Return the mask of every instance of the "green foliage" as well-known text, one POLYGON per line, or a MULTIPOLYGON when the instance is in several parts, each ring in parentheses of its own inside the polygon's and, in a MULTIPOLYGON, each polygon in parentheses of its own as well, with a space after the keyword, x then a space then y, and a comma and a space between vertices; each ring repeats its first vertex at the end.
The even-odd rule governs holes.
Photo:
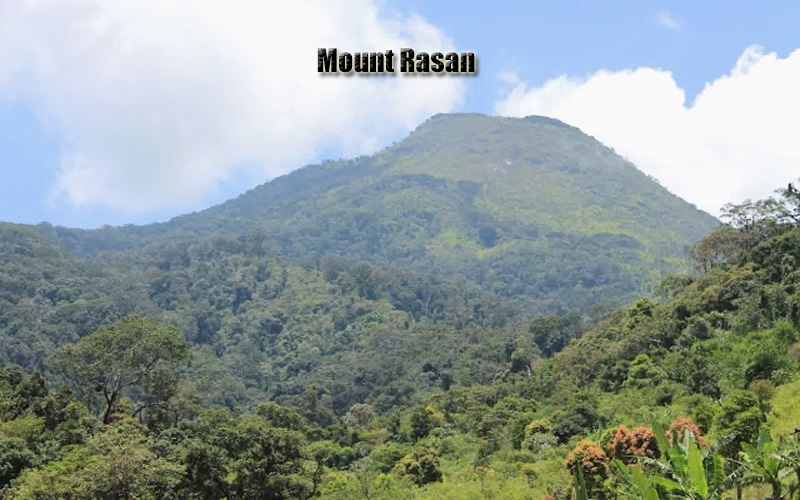
POLYGON ((35 451, 30 449, 24 439, 9 437, 4 435, 0 435, 0 489, 9 484, 11 480, 17 477, 23 470, 37 464, 37 457, 35 451))
POLYGON ((781 456, 777 446, 772 440, 769 432, 762 430, 759 435, 756 445, 745 442, 741 443, 742 451, 739 455, 747 473, 743 478, 743 484, 768 484, 772 490, 771 499, 777 499, 783 498, 782 492, 783 488, 782 478, 789 473, 793 472, 796 467, 800 466, 795 457, 791 456, 781 456))
POLYGON ((178 465, 156 456, 150 448, 151 444, 137 425, 128 419, 123 419, 87 440, 86 444, 71 449, 63 457, 40 468, 24 470, 9 491, 9 498, 17 500, 52 498, 88 499, 99 498, 178 498, 173 492, 180 479, 181 469, 178 465))
POLYGON ((394 469, 399 475, 404 475, 409 477, 419 486, 443 480, 441 475, 439 458, 435 451, 429 448, 415 448, 411 453, 407 455, 397 463, 394 469))
POLYGON ((261 404, 257 407, 256 414, 274 427, 296 431, 305 431, 307 428, 307 423, 300 413, 293 408, 285 407, 279 405, 272 402, 266 402, 261 404))
POLYGON ((162 225, 84 231, 0 224, 0 457, 0 479, 8 498, 185 498, 190 499, 311 498, 571 498, 613 498, 617 493, 640 498, 721 498, 735 487, 749 497, 797 498, 798 446, 768 436, 789 436, 798 417, 796 372, 800 366, 800 230, 796 226, 798 194, 785 190, 781 200, 727 207, 731 223, 694 247, 693 254, 704 274, 668 276, 658 291, 662 302, 645 297, 613 311, 605 304, 590 313, 587 306, 602 299, 629 301, 680 265, 681 248, 714 224, 671 198, 615 158, 570 128, 553 121, 437 117, 402 143, 371 158, 302 169, 221 206, 162 225), (552 160, 560 148, 532 140, 505 158, 503 134, 520 135, 525 129, 577 146, 568 163, 552 160), (592 185, 620 196, 572 199, 572 190, 592 185), (462 144, 469 160, 456 163, 447 139, 462 144), (605 181, 609 171, 631 183, 624 193, 605 181), (598 154, 597 165, 580 159, 586 153, 598 154))
MULTIPOLYGON (((135 312, 180 328, 191 343, 208 347, 222 361, 195 376, 212 376, 209 371, 242 364, 241 373, 215 380, 214 403, 236 406, 266 391, 276 398, 310 382, 298 379, 318 368, 321 360, 342 352, 373 360, 376 356, 369 346, 352 344, 366 329, 366 318, 388 324, 395 334, 408 322, 448 320, 455 328, 501 326, 516 318, 587 310, 597 302, 631 300, 654 284, 664 272, 682 269, 683 247, 696 241, 718 224, 716 220, 675 197, 597 141, 560 122, 467 115, 437 116, 425 123, 407 139, 371 157, 305 167, 256 188, 224 204, 160 224, 80 231, 61 227, 0 224, 0 344, 0 365, 16 363, 30 370, 44 368, 43 360, 56 349, 135 312), (381 299, 409 317, 394 316, 381 299)), ((575 336, 575 331, 556 333, 544 341, 548 357, 575 336)), ((364 394, 344 394, 334 410, 341 415, 353 403, 364 402, 364 394)), ((443 371, 436 385, 451 386, 456 375, 443 371)), ((327 365, 324 379, 344 375, 327 365)), ((527 371, 520 357, 512 368, 527 371)), ((344 371, 356 371, 357 362, 352 360, 344 371)), ((396 375, 381 373, 379 384, 396 375)), ((386 400, 386 409, 401 401, 386 400)))
POLYGON ((638 388, 656 385, 666 378, 666 374, 663 369, 655 365, 647 354, 639 354, 632 362, 629 369, 627 379, 624 385, 638 388))
POLYGON ((399 460, 410 453, 410 446, 394 442, 389 442, 374 448, 370 454, 370 457, 373 462, 376 469, 383 473, 389 472, 399 460))
POLYGON ((655 292, 663 299, 668 300, 674 297, 678 293, 683 290, 692 283, 693 279, 690 275, 670 273, 665 276, 661 281, 655 292))
POLYGON ((409 421, 410 431, 410 436, 412 440, 416 441, 425 437, 428 435, 433 426, 430 413, 425 407, 418 407, 412 411, 409 421))
POLYGON ((689 248, 689 255, 698 270, 707 272, 714 268, 728 264, 739 264, 744 260, 749 246, 753 245, 752 239, 748 235, 728 226, 723 226, 718 228, 707 237, 689 248))
POLYGON ((562 317, 558 316, 546 316, 537 318, 532 321, 529 330, 532 336, 534 342, 538 347, 544 356, 549 357, 562 350, 571 340, 579 337, 582 332, 582 322, 579 315, 573 313, 562 317))
POLYGON ((758 398, 754 392, 739 390, 733 392, 722 401, 720 412, 717 414, 714 425, 718 435, 726 436, 730 442, 722 449, 726 457, 736 457, 741 443, 756 443, 764 418, 758 398))
MULTIPOLYGON (((701 453, 692 433, 685 433, 682 440, 675 439, 671 445, 664 439, 659 440, 665 459, 658 461, 644 461, 652 465, 651 470, 659 473, 648 475, 641 473, 637 467, 630 468, 618 460, 613 461, 624 482, 630 493, 642 498, 654 499, 667 498, 683 498, 701 500, 709 500, 722 499, 724 494, 732 485, 731 477, 726 475, 723 469, 724 465, 722 457, 715 453, 701 453)), ((657 429, 655 435, 660 436, 661 432, 657 429)))
POLYGON ((139 404, 133 415, 138 415, 143 409, 165 403, 177 392, 176 368, 189 363, 190 357, 189 345, 178 330, 138 316, 129 316, 111 325, 104 326, 73 344, 62 347, 50 360, 51 367, 71 383, 90 404, 100 412, 104 423, 110 423, 113 412, 117 410, 123 396, 138 396, 139 404))
POLYGON ((581 392, 573 395, 570 399, 565 409, 561 412, 557 414, 553 421, 553 426, 552 433, 561 443, 565 443, 573 436, 585 434, 593 430, 597 425, 601 423, 601 418, 597 411, 597 395, 587 392, 581 392))
POLYGON ((360 429, 366 429, 370 426, 375 417, 375 409, 370 405, 361 403, 357 403, 350 407, 350 408, 343 418, 343 423, 349 427, 360 429))
POLYGON ((552 427, 549 421, 545 420, 532 420, 524 429, 524 439, 521 444, 521 447, 534 453, 538 452, 545 448, 557 446, 558 440, 552 433, 552 427))

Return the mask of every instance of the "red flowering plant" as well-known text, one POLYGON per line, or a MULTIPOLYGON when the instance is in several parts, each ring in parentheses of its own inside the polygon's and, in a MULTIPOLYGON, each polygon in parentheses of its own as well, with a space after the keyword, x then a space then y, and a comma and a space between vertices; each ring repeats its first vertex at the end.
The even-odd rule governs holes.
POLYGON ((618 459, 624 463, 629 464, 634 463, 637 458, 644 457, 655 459, 659 458, 661 454, 658 446, 656 437, 652 429, 645 427, 640 427, 630 430, 621 424, 615 434, 613 439, 608 443, 607 448, 609 455, 613 458, 618 459))
POLYGON ((610 460, 604 450, 592 442, 584 439, 580 441, 572 451, 567 456, 564 466, 571 472, 574 478, 576 469, 579 467, 585 482, 587 490, 590 492, 601 490, 604 481, 608 478, 608 467, 610 460))
POLYGON ((691 432, 693 434, 695 443, 701 448, 709 446, 709 444, 706 438, 701 433, 698 427, 691 418, 682 416, 677 418, 671 423, 667 432, 667 437, 670 443, 673 444, 673 435, 677 436, 678 440, 681 440, 687 431, 691 432))

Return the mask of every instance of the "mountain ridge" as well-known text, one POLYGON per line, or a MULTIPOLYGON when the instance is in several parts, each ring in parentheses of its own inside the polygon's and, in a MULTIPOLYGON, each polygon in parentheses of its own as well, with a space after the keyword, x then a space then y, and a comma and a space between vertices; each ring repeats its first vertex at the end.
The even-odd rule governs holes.
MULTIPOLYGON (((613 154, 618 154, 612 149, 604 145, 593 137, 586 134, 578 128, 554 118, 537 115, 532 115, 521 118, 500 117, 478 113, 439 113, 432 116, 419 125, 403 139, 378 151, 372 155, 362 155, 353 159, 325 160, 319 163, 305 165, 260 184, 231 199, 203 209, 175 216, 165 221, 141 224, 106 225, 92 229, 57 226, 76 231, 87 232, 98 231, 106 228, 127 229, 168 226, 219 208, 233 204, 269 188, 281 186, 291 177, 296 176, 312 178, 320 170, 328 174, 327 170, 340 171, 344 166, 355 173, 366 173, 362 160, 371 157, 381 157, 395 151, 407 151, 414 148, 408 143, 416 138, 416 136, 444 122, 463 119, 475 119, 487 121, 522 122, 564 129, 577 133, 595 142, 613 154)), ((656 178, 642 172, 643 176, 665 189, 656 178)), ((633 163, 626 159, 624 160, 638 170, 633 163)), ((278 191, 278 196, 288 194, 278 191)), ((41 224, 52 225, 44 220, 41 224)), ((679 197, 670 192, 673 197, 679 197)))
POLYGON ((685 248, 718 226, 718 221, 668 191, 603 144, 570 125, 548 117, 504 118, 471 113, 433 115, 402 140, 373 155, 309 165, 260 185, 227 202, 162 223, 83 230, 41 225, 37 227, 75 255, 114 259, 128 252, 159 252, 162 247, 222 237, 256 240, 260 253, 303 260, 336 256, 380 266, 397 266, 422 272, 466 279, 510 299, 522 299, 538 311, 583 310, 604 297, 625 301, 652 287, 663 274, 682 268, 685 248))
MULTIPOLYGON (((266 399, 285 402, 318 401, 325 411, 342 415, 352 404, 370 400, 381 413, 419 400, 422 394, 452 385, 490 384, 516 356, 543 351, 548 357, 581 333, 580 324, 652 290, 666 273, 687 268, 683 247, 708 233, 718 222, 666 191, 606 147, 572 127, 546 119, 510 119, 471 115, 440 115, 422 125, 409 137, 375 155, 303 168, 252 190, 227 203, 158 225, 78 231, 58 227, 0 224, 0 326, 1 362, 44 371, 50 353, 132 313, 149 317, 180 329, 198 361, 188 374, 202 386, 202 398, 208 405, 249 408, 266 399), (537 316, 560 315, 543 321, 539 343, 527 331, 537 316), (564 329, 564 335, 547 340, 552 324, 564 329)), ((320 421, 331 421, 333 415, 319 414, 320 421)))

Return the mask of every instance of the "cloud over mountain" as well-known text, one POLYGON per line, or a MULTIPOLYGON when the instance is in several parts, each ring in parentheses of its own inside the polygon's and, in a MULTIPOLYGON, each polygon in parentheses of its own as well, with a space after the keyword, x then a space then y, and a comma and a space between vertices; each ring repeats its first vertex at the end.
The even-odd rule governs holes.
POLYGON ((322 154, 349 156, 373 151, 435 113, 451 111, 462 100, 464 85, 458 78, 347 76, 323 77, 317 74, 317 47, 335 47, 349 51, 380 51, 407 46, 420 50, 454 50, 453 44, 441 30, 419 17, 386 12, 370 0, 307 1, 282 3, 198 0, 166 3, 156 0, 124 0, 87 2, 75 0, 11 1, 0 3, 0 98, 24 100, 33 104, 46 124, 61 140, 62 157, 56 191, 75 204, 96 204, 135 212, 191 208, 232 173, 253 178, 253 184, 286 172, 322 154))
POLYGON ((584 79, 561 76, 534 88, 505 74, 505 80, 511 84, 511 90, 495 107, 496 113, 507 116, 548 115, 573 124, 616 150, 675 193, 714 214, 726 202, 768 196, 775 187, 799 176, 800 151, 796 146, 800 130, 800 100, 796 96, 800 84, 800 49, 783 58, 754 46, 745 50, 729 73, 707 84, 692 103, 688 103, 684 91, 668 71, 646 67, 616 72, 600 71, 584 79))

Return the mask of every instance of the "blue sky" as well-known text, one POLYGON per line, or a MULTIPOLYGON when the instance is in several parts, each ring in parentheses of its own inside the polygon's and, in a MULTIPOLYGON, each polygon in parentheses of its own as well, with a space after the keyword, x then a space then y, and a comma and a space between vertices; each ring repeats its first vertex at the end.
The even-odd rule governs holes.
POLYGON ((0 220, 29 223, 44 221, 78 227, 157 221, 224 201, 266 180, 311 162, 372 152, 404 136, 429 115, 439 112, 477 112, 515 116, 546 114, 570 122, 614 148, 685 199, 713 213, 723 202, 761 196, 800 174, 796 139, 800 124, 800 42, 800 2, 592 2, 340 0, 336 2, 250 3, 187 2, 159 9, 155 0, 86 3, 73 1, 30 3, 8 0, 0 8, 0 220), (356 52, 407 46, 427 50, 471 50, 479 57, 479 76, 468 78, 410 79, 322 78, 316 73, 315 46, 333 46, 356 52))
POLYGON ((481 56, 483 75, 470 89, 465 106, 471 109, 491 114, 497 85, 496 74, 512 70, 525 80, 538 84, 560 75, 584 76, 601 69, 619 70, 644 66, 670 70, 691 97, 701 90, 704 84, 727 72, 746 47, 756 44, 783 56, 800 47, 800 5, 796 2, 731 2, 709 1, 659 2, 623 0, 600 2, 596 1, 530 2, 523 1, 469 2, 446 0, 431 2, 417 0, 388 3, 395 9, 419 12, 434 24, 441 27, 461 46, 468 47, 481 56), (675 23, 672 28, 664 25, 665 17, 675 23))

